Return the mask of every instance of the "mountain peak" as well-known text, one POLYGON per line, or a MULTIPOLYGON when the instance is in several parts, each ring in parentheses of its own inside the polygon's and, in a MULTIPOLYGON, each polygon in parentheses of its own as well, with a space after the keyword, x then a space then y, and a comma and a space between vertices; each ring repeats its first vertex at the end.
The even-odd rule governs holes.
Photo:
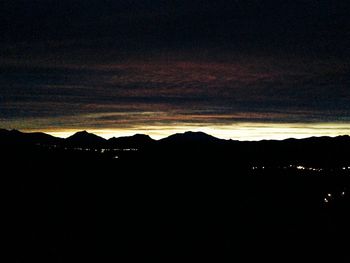
POLYGON ((90 133, 85 130, 82 131, 79 131, 75 133, 69 137, 67 138, 82 136, 93 136, 100 137, 92 133, 90 133))
POLYGON ((187 131, 188 132, 174 134, 161 140, 161 142, 170 143, 206 143, 217 142, 221 141, 221 140, 213 136, 207 134, 203 132, 199 132, 187 131))
POLYGON ((189 136, 204 137, 211 137, 215 138, 214 137, 203 132, 199 131, 200 132, 186 131, 186 132, 182 134, 185 136, 189 136))
POLYGON ((95 134, 89 133, 85 130, 81 131, 79 131, 72 135, 72 136, 77 135, 83 135, 81 136, 89 135, 89 134, 93 135, 95 134))
POLYGON ((79 131, 74 134, 66 139, 66 142, 71 145, 88 146, 98 146, 106 142, 107 141, 103 138, 92 133, 90 133, 84 130, 85 131, 79 131))
POLYGON ((9 131, 13 134, 21 134, 23 133, 15 129, 13 129, 9 131))
POLYGON ((155 142, 149 135, 141 134, 134 134, 136 135, 116 138, 114 137, 107 141, 113 145, 113 147, 120 148, 141 148, 149 145, 155 142))

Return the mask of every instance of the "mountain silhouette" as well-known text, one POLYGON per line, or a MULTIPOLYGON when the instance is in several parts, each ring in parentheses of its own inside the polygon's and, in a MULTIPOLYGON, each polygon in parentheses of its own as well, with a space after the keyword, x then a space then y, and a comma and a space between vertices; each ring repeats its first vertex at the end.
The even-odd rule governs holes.
POLYGON ((48 134, 39 132, 29 133, 24 133, 17 130, 10 130, 0 129, 0 144, 57 144, 62 143, 63 139, 52 136, 48 134))
POLYGON ((226 140, 219 139, 213 136, 207 134, 203 132, 197 132, 187 131, 189 132, 175 134, 171 135, 170 136, 160 140, 159 143, 165 145, 171 145, 182 144, 180 145, 187 144, 208 144, 224 142, 226 140))
POLYGON ((150 146, 155 143, 155 139, 154 141, 150 136, 142 134, 136 134, 132 136, 122 137, 116 138, 114 137, 108 140, 108 145, 113 148, 143 148, 149 146, 150 146))
POLYGON ((88 133, 87 131, 80 131, 65 139, 65 144, 69 146, 75 146, 94 147, 104 147, 106 144, 107 140, 92 133, 88 133))
POLYGON ((153 153, 148 155, 158 154, 159 159, 163 153, 177 152, 172 150, 181 151, 182 155, 184 148, 191 155, 191 149, 197 149, 196 154, 202 154, 207 153, 208 157, 213 151, 218 154, 222 153, 222 158, 229 158, 239 160, 245 160, 251 163, 257 160, 265 162, 298 162, 301 160, 307 162, 327 164, 328 163, 347 163, 347 158, 350 154, 350 137, 346 135, 335 137, 313 137, 302 139, 288 139, 280 141, 276 140, 246 141, 222 140, 202 132, 187 132, 179 134, 174 134, 168 137, 158 140, 154 140, 147 135, 139 134, 127 137, 112 138, 108 140, 86 131, 80 131, 65 139, 59 138, 43 133, 38 132, 34 133, 24 133, 17 130, 12 130, 0 129, 0 145, 18 147, 32 145, 55 145, 61 147, 110 148, 126 148, 149 149, 153 153))

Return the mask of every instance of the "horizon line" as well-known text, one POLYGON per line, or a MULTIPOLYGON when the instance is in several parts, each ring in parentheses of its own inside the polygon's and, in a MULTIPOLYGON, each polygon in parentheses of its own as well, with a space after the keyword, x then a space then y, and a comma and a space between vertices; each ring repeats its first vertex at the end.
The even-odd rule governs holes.
MULTIPOLYGON (((188 132, 201 132, 219 139, 226 140, 231 140, 244 142, 245 141, 262 141, 271 140, 280 141, 290 139, 303 139, 315 137, 328 137, 332 138, 340 136, 349 136, 349 133, 343 133, 339 131, 338 133, 313 133, 315 134, 307 133, 298 133, 294 134, 290 133, 281 133, 281 131, 274 134, 270 129, 269 136, 265 136, 264 137, 262 133, 261 136, 249 137, 249 135, 238 136, 238 139, 232 136, 226 137, 229 133, 226 131, 225 136, 218 136, 217 134, 209 132, 204 129, 186 130, 172 130, 172 132, 165 132, 161 133, 152 131, 148 132, 145 130, 139 130, 135 129, 126 131, 125 130, 107 129, 91 129, 87 128, 75 129, 61 129, 63 130, 55 129, 10 129, 2 128, 8 130, 17 130, 21 132, 26 133, 41 132, 55 137, 62 138, 67 138, 78 132, 85 131, 103 138, 107 140, 114 137, 116 138, 133 136, 137 134, 141 134, 146 135, 155 140, 160 140, 168 137, 175 134, 182 134, 188 132)), ((235 131, 232 131, 232 135, 234 135, 235 131)))

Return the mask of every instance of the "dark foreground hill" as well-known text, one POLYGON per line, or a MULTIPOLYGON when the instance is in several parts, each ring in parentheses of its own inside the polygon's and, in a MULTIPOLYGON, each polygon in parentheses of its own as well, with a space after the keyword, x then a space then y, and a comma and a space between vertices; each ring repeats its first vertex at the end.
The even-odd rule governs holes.
POLYGON ((349 262, 349 242, 346 237, 350 235, 350 173, 349 136, 333 138, 312 138, 301 140, 243 142, 219 140, 203 134, 188 133, 171 137, 171 144, 153 140, 144 136, 135 136, 139 144, 134 144, 134 137, 109 140, 102 140, 85 133, 78 133, 78 140, 71 146, 63 139, 50 139, 46 142, 35 139, 32 143, 15 143, 4 142, 3 132, 7 136, 27 136, 18 132, 0 131, 2 180, 5 205, 2 210, 5 219, 3 236, 6 241, 4 249, 11 257, 11 262, 227 262, 274 261, 308 261, 349 262), (86 137, 90 143, 80 144, 86 137), (129 148, 139 148, 133 152, 129 148))

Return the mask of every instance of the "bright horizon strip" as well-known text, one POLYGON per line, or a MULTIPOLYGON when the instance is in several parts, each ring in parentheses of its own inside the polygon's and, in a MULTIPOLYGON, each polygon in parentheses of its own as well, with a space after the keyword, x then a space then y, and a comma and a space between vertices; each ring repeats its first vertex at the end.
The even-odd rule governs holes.
MULTIPOLYGON (((50 129, 41 129, 41 131, 57 137, 66 138, 78 131, 85 130, 107 139, 114 137, 131 136, 135 134, 146 134, 150 136, 154 139, 160 139, 176 133, 183 133, 187 131, 203 132, 221 139, 228 139, 244 141, 273 140, 281 140, 291 138, 297 139, 311 137, 329 136, 332 137, 342 135, 350 135, 350 123, 237 123, 229 125, 212 125, 206 126, 193 124, 191 125, 162 125, 146 126, 127 128, 96 128, 86 127, 71 129, 60 128, 50 129)), ((29 132, 39 131, 38 129, 34 130, 26 129, 22 131, 29 132)))

